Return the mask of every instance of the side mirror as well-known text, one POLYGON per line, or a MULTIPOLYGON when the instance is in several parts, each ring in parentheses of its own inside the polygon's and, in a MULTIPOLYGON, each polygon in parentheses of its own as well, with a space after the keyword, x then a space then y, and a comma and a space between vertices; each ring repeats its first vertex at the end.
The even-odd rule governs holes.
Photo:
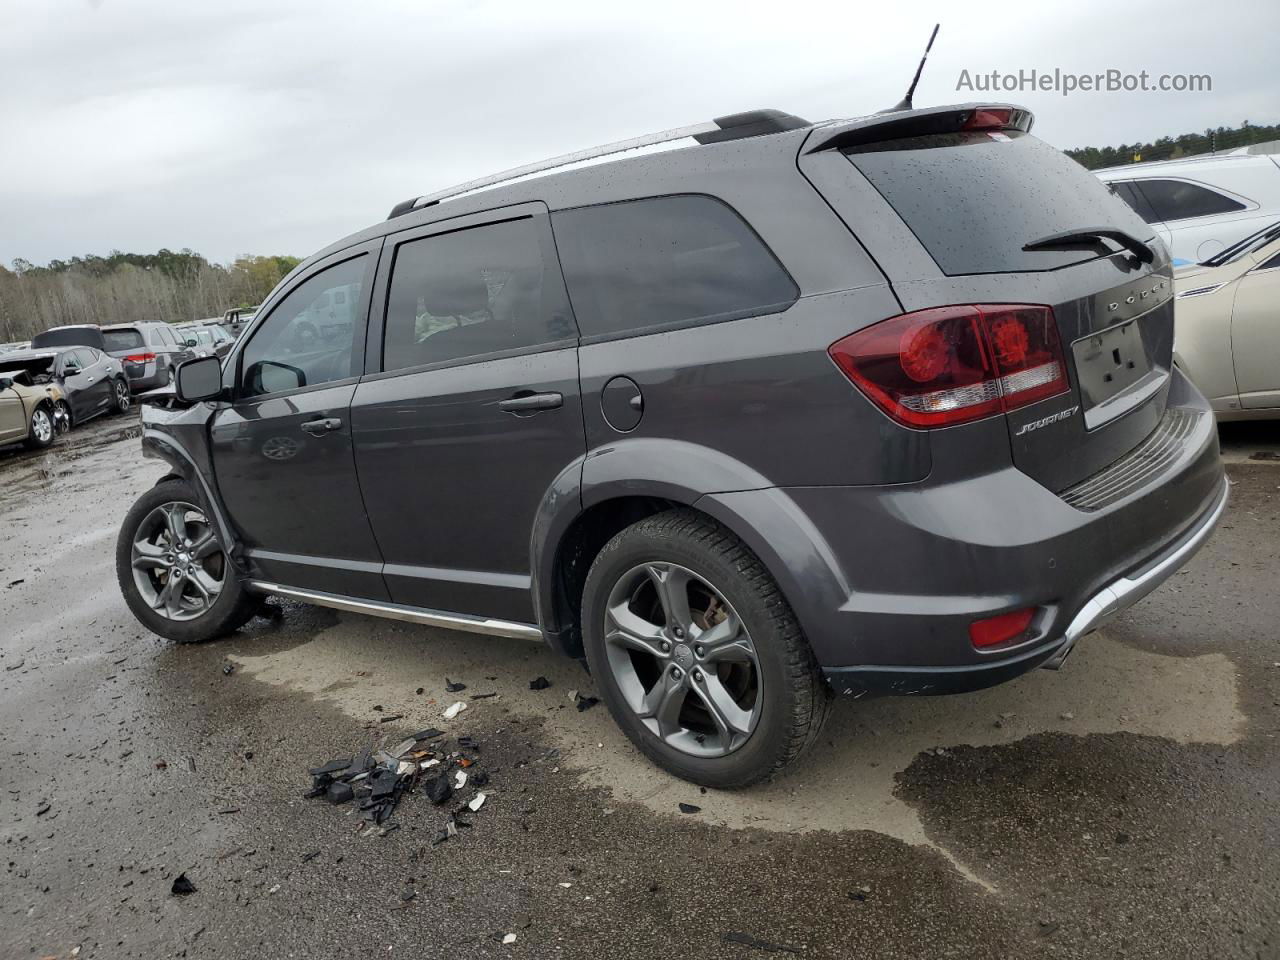
POLYGON ((215 357, 199 357, 182 362, 176 369, 175 384, 175 393, 178 399, 188 404, 217 398, 222 392, 222 373, 220 361, 215 357))
POLYGON ((264 360, 253 364, 244 373, 244 385, 252 396, 294 390, 306 386, 306 375, 301 369, 282 363, 264 360))

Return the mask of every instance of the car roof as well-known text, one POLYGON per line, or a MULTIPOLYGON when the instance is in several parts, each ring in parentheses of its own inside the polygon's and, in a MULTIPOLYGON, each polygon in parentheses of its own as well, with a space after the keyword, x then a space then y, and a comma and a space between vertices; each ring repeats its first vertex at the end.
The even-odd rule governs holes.
POLYGON ((1175 171, 1181 169, 1188 168, 1200 170, 1220 164, 1229 168, 1252 165, 1257 166, 1275 166, 1270 156, 1259 154, 1242 154, 1222 155, 1208 154, 1173 159, 1146 161, 1094 169, 1092 173, 1096 175, 1109 174, 1131 174, 1135 176, 1145 175, 1167 169, 1175 171))
POLYGON ((46 359, 53 359, 62 354, 72 350, 86 348, 85 345, 72 345, 56 349, 21 350, 0 354, 0 364, 10 360, 19 359, 23 360, 46 359))

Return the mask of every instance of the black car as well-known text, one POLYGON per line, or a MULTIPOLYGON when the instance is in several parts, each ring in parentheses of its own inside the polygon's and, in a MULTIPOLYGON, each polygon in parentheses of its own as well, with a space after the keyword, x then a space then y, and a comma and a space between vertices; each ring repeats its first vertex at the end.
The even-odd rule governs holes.
POLYGON ((143 451, 170 463, 169 475, 130 509, 117 542, 117 572, 126 600, 143 625, 175 641, 201 640, 244 624, 265 594, 475 633, 539 640, 586 663, 613 717, 641 751, 675 774, 710 786, 741 786, 769 776, 817 738, 832 695, 926 695, 978 689, 1063 660, 1080 639, 1174 574, 1215 529, 1228 494, 1209 405, 1172 362, 1174 299, 1170 257, 1151 227, 1082 167, 1030 133, 1031 113, 1010 104, 966 104, 815 124, 775 111, 755 111, 550 161, 397 204, 389 218, 320 251, 279 284, 225 360, 192 359, 178 369, 174 407, 144 408, 143 451), (626 157, 627 150, 667 142, 668 150, 626 157))
POLYGON ((102 413, 127 411, 131 404, 131 391, 120 362, 95 348, 82 346, 48 349, 29 349, 0 356, 0 375, 24 370, 34 384, 56 382, 63 394, 71 426, 79 425, 102 413))

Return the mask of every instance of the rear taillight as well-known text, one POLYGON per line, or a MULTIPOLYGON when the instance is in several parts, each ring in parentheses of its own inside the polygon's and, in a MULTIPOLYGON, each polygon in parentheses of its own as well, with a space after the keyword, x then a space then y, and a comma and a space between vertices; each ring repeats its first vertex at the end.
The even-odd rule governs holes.
POLYGON ((1013 111, 1009 108, 986 107, 976 109, 964 123, 961 129, 970 131, 979 130, 1001 130, 1011 125, 1013 111))
POLYGON ((156 358, 156 354, 150 352, 128 355, 123 359, 127 362, 136 363, 145 363, 154 361, 156 358))
POLYGON ((964 305, 928 309, 884 320, 835 342, 828 351, 835 363, 870 399, 895 420, 912 427, 937 427, 962 423, 1009 411, 1068 390, 1066 368, 1052 310, 1044 305, 964 305))

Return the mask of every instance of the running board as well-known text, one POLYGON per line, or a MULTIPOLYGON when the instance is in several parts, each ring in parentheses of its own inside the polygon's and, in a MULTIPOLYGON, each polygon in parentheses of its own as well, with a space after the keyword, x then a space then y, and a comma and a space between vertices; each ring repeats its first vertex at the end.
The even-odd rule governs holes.
POLYGON ((464 632, 537 641, 543 641, 543 633, 536 625, 426 609, 378 601, 358 599, 340 595, 291 587, 263 581, 252 580, 245 583, 245 587, 254 593, 271 594, 287 597, 311 604, 356 613, 464 632))

